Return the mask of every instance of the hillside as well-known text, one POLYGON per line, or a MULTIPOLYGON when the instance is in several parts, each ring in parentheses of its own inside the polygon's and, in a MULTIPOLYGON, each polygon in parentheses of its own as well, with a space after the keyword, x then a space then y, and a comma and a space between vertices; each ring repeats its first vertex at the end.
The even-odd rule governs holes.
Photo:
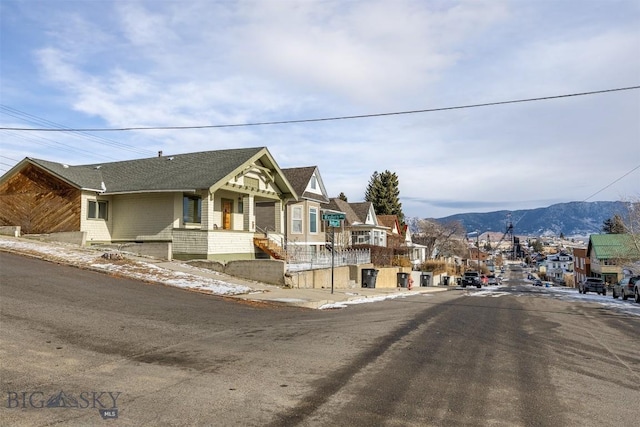
MULTIPOLYGON (((485 213, 472 213, 458 214, 434 219, 440 222, 460 221, 469 233, 476 230, 505 232, 509 217, 513 225, 513 234, 520 235, 542 236, 547 235, 584 236, 600 233, 604 221, 618 214, 624 217, 626 211, 623 202, 605 202, 573 202, 557 204, 544 208, 510 211, 505 210, 485 213)), ((412 232, 417 232, 417 225, 418 218, 406 218, 412 232)))

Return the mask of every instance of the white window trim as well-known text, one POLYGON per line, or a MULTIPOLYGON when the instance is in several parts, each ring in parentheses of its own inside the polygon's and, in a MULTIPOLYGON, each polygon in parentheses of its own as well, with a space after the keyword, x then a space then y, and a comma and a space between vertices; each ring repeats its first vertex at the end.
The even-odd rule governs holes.
POLYGON ((87 202, 87 220, 92 220, 109 221, 109 202, 106 200, 93 199, 89 199, 87 202), (106 207, 105 214, 106 212, 106 218, 102 218, 99 216, 100 210, 99 205, 103 203, 106 207), (95 211, 96 216, 92 217, 90 215, 90 206, 91 202, 96 204, 95 211))
POLYGON ((309 233, 312 234, 317 235, 319 232, 319 224, 318 226, 319 218, 319 211, 317 207, 309 207, 309 233), (311 214, 313 210, 315 213, 315 231, 312 231, 314 227, 311 221, 311 214))
POLYGON ((292 207, 291 230, 291 234, 303 234, 304 230, 303 216, 302 211, 302 207, 300 206, 294 206, 292 207), (297 231, 295 225, 298 221, 300 225, 299 229, 301 230, 297 231))

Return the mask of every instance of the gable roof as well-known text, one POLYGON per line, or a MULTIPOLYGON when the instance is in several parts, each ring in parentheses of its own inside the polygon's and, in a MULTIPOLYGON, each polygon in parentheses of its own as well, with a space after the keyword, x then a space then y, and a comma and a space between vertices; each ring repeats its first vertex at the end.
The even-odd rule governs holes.
POLYGON ((293 198, 297 198, 297 194, 265 147, 232 149, 173 155, 115 162, 73 166, 37 159, 26 158, 1 178, 3 179, 26 162, 37 165, 78 188, 101 191, 105 194, 140 192, 183 191, 207 189, 223 183, 238 173, 238 169, 252 162, 264 167, 275 170, 275 183, 285 195, 290 194, 293 198))
POLYGON ((317 201, 321 203, 329 203, 329 198, 325 195, 326 191, 317 171, 318 170, 316 166, 310 166, 308 167, 288 168, 282 169, 282 171, 297 193, 302 198, 317 201), (306 191, 306 190, 311 178, 315 173, 320 190, 322 194, 306 191))
POLYGON ((337 198, 331 198, 327 208, 329 210, 345 213, 345 224, 349 226, 355 223, 360 222, 357 215, 353 210, 349 203, 341 199, 337 198))
POLYGON ((640 252, 637 247, 634 247, 633 236, 626 234, 598 234, 596 235, 591 235, 589 241, 587 251, 587 256, 591 257, 592 251, 594 254, 596 259, 610 259, 623 258, 640 259, 640 252))
POLYGON ((400 227, 397 215, 377 215, 377 217, 379 224, 390 228, 390 230, 393 234, 394 230, 398 234, 402 234, 402 231, 400 227))
MULTIPOLYGON (((367 217, 370 211, 371 205, 372 207, 372 202, 358 202, 354 203, 349 203, 361 223, 366 224, 367 217)), ((378 223, 375 217, 374 219, 374 223, 378 223)))

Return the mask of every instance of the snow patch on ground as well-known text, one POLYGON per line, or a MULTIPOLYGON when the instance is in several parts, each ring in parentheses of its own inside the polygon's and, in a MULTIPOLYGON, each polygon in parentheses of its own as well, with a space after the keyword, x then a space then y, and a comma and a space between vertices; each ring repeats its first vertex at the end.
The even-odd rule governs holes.
POLYGON ((351 300, 333 303, 325 304, 317 308, 320 309, 330 309, 345 308, 349 305, 363 304, 368 303, 378 302, 389 299, 401 298, 405 298, 409 296, 416 295, 428 296, 428 295, 417 293, 408 294, 407 292, 402 294, 393 294, 370 297, 357 298, 351 300))
MULTIPOLYGON (((0 237, 0 248, 10 249, 19 252, 38 256, 46 260, 86 267, 107 272, 116 275, 149 282, 160 283, 165 285, 198 291, 215 295, 233 295, 244 294, 254 291, 250 287, 226 282, 222 280, 166 269, 153 264, 125 259, 121 262, 115 262, 111 260, 104 260, 101 256, 104 251, 99 251, 94 249, 80 248, 76 246, 66 246, 61 244, 51 245, 41 242, 33 242, 4 239, 0 237)), ((218 273, 206 270, 213 275, 219 275, 218 273)))

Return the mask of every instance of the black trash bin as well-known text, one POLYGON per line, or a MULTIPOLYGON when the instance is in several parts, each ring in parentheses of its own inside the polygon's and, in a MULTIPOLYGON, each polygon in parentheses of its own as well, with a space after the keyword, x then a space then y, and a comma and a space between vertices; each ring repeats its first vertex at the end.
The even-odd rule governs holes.
POLYGON ((444 286, 448 286, 449 284, 449 280, 450 276, 444 276, 442 277, 443 283, 444 286))
POLYGON ((461 286, 462 284, 462 278, 459 277, 457 278, 456 279, 457 286, 461 286))
POLYGON ((426 287, 430 285, 430 282, 431 276, 423 273, 420 277, 420 286, 422 287, 426 287))
POLYGON ((362 282, 361 286, 364 288, 375 288, 376 281, 378 270, 374 269, 362 269, 362 282))
POLYGON ((404 287, 404 288, 408 287, 408 283, 409 273, 397 273, 397 286, 400 287, 404 287))

